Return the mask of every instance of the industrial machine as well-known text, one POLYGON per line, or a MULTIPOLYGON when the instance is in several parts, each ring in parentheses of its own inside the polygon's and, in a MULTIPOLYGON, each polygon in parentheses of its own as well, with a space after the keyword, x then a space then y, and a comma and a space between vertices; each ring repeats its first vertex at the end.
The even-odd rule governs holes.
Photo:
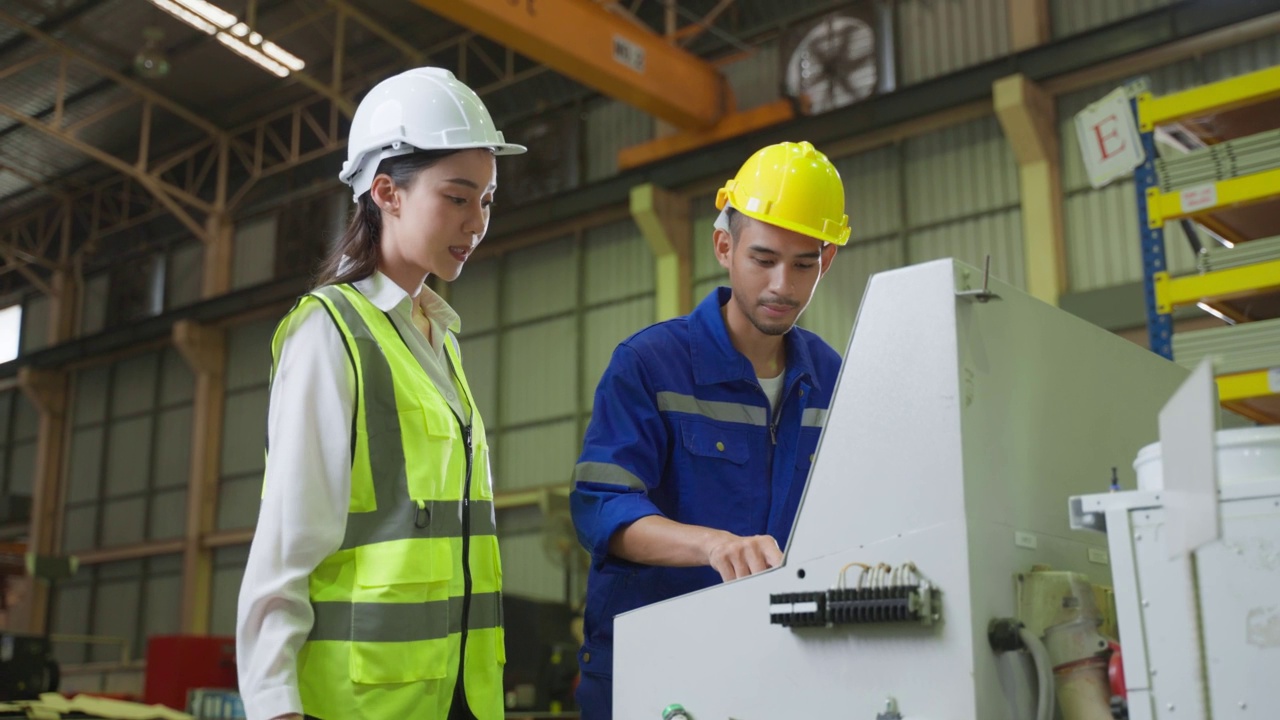
MULTIPOLYGON (((47 630, 42 636, 0 631, 0 702, 37 699, 42 693, 58 691, 61 675, 59 666, 54 656, 51 638, 47 630)), ((8 581, 28 576, 48 584, 49 589, 46 595, 46 617, 52 617, 55 584, 74 575, 80 565, 75 557, 37 555, 28 551, 26 544, 7 544, 0 548, 0 580, 8 581)), ((9 608, 7 593, 11 586, 1 581, 0 586, 7 596, 0 606, 7 612, 9 608)))
POLYGON ((1022 720, 1053 717, 1057 703, 1077 718, 1111 717, 1107 677, 1110 558, 1106 536, 1070 527, 1069 498, 1135 485, 1131 462, 1157 435, 1157 413, 1188 375, 1187 370, 954 260, 943 260, 877 274, 868 285, 783 566, 617 617, 614 716, 623 720, 674 717, 708 720, 843 718, 863 720, 1022 720))
POLYGON ((1136 460, 1138 490, 1072 498, 1072 526, 1105 533, 1110 543, 1129 720, 1179 720, 1183 718, 1280 718, 1280 572, 1280 426, 1214 431, 1213 415, 1217 403, 1211 362, 1203 362, 1160 415, 1160 441, 1142 449, 1136 460))

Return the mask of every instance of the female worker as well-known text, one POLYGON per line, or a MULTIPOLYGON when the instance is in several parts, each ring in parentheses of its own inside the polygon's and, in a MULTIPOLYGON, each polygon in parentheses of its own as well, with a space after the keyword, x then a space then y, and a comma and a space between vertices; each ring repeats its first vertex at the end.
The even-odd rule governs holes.
POLYGON ((505 142, 477 94, 441 68, 418 68, 387 79, 368 92, 353 117, 347 159, 338 178, 352 187, 357 211, 325 264, 316 288, 301 299, 275 330, 263 501, 239 597, 237 651, 240 686, 248 720, 295 718, 394 720, 496 720, 502 716, 502 669, 505 661, 500 594, 500 573, 485 430, 463 372, 455 336, 460 320, 447 303, 423 284, 430 274, 452 282, 485 234, 496 183, 496 155, 522 153, 526 148, 505 142))

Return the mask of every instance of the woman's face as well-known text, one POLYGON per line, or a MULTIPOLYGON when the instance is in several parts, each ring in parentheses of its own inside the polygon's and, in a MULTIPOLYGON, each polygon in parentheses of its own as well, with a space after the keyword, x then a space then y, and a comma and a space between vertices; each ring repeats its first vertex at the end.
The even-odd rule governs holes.
POLYGON ((465 262, 486 233, 496 184, 496 160, 491 150, 480 148, 457 152, 422 170, 408 188, 380 182, 385 176, 375 179, 374 197, 383 209, 383 262, 408 266, 425 275, 432 274, 450 282, 458 277, 465 262))

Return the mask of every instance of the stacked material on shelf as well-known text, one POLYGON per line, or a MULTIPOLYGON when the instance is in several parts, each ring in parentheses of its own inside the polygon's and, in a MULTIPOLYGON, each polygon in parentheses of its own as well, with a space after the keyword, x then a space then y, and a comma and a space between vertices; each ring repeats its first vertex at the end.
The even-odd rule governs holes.
POLYGON ((1213 357, 1215 375, 1223 375, 1260 370, 1280 366, 1280 318, 1209 329, 1176 333, 1173 338, 1174 356, 1177 363, 1192 369, 1205 357, 1213 357))
POLYGON ((1199 271, 1207 272, 1247 266, 1280 259, 1280 236, 1269 238, 1254 240, 1237 244, 1233 247, 1211 247, 1202 252, 1198 260, 1199 271))
POLYGON ((1280 128, 1221 143, 1173 157, 1157 159, 1155 163, 1160 190, 1166 192, 1191 186, 1255 174, 1280 167, 1280 128))

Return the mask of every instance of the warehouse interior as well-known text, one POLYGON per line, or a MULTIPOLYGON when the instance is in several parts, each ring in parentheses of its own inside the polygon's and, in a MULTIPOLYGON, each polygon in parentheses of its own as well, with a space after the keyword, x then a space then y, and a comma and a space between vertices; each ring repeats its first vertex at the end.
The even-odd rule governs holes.
MULTIPOLYGON (((339 177, 353 111, 374 83, 411 67, 444 67, 477 92, 508 140, 528 146, 528 154, 500 158, 490 231, 455 282, 427 281, 462 317, 458 341, 490 447, 504 602, 507 718, 579 718, 573 695, 591 555, 580 546, 569 507, 573 473, 592 414, 595 389, 619 341, 657 321, 685 314, 729 277, 712 252, 717 190, 757 148, 780 141, 810 141, 833 161, 844 184, 851 235, 798 323, 844 355, 875 275, 952 257, 1010 288, 1187 368, 1211 359, 1222 429, 1280 425, 1280 2, 1272 0, 103 0, 0 0, 0 352, 0 465, 4 637, 43 637, 65 693, 167 705, 196 717, 246 717, 190 707, 192 688, 234 694, 237 600, 261 501, 273 334, 345 227, 354 204, 339 177), (1122 104, 1149 156, 1099 184, 1080 138, 1107 151, 1108 133, 1080 119, 1115 90, 1150 98, 1122 104)), ((1277 669, 1280 619, 1272 606, 1268 642, 1250 645, 1277 669)), ((1248 709, 1278 717, 1280 694, 1259 686, 1248 709)), ((1221 717, 1186 713, 1158 700, 1131 718, 1221 717)), ((1114 489, 1136 487, 1132 456, 1119 464, 1114 489)), ((879 702, 856 717, 912 718, 879 702)), ((1274 549, 1260 552, 1260 575, 1275 577, 1274 549)), ((1274 513, 1257 537, 1277 538, 1274 513)), ((1035 384, 1058 381, 1029 368, 1035 384)), ((1151 415, 1147 443, 1161 439, 1151 415)), ((1090 481, 1104 494, 1112 477, 1090 481)))

